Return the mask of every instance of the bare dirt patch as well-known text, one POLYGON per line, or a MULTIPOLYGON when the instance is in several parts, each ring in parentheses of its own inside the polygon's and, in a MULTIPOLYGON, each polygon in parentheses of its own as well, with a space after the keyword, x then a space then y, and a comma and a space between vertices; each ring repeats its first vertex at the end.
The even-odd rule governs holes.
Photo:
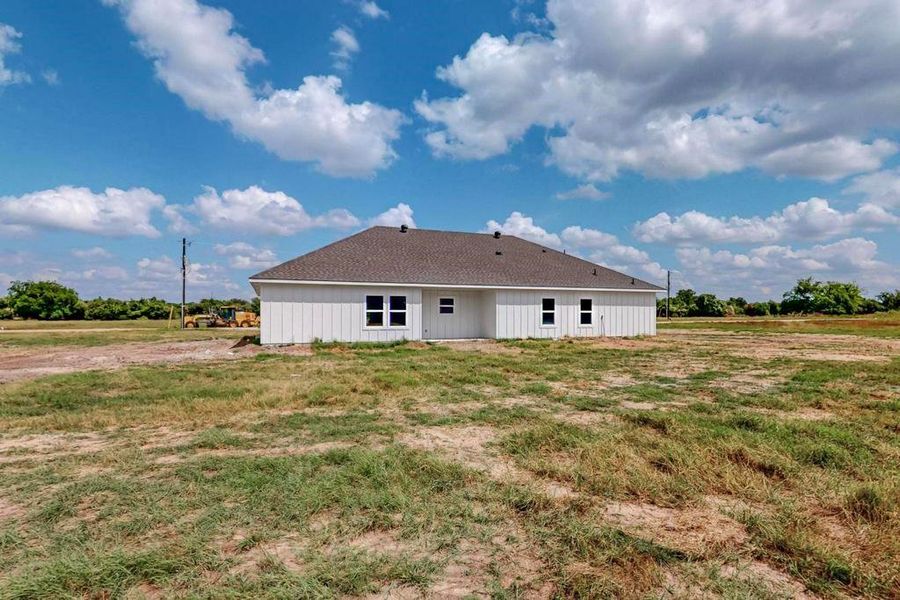
POLYGON ((0 350, 0 384, 50 375, 92 370, 111 370, 136 365, 231 360, 255 355, 260 352, 304 355, 313 353, 308 346, 263 347, 252 345, 234 348, 234 339, 214 339, 212 340, 172 342, 148 342, 117 344, 93 347, 43 347, 31 349, 0 350))
POLYGON ((621 408, 629 410, 655 410, 660 409, 660 405, 658 404, 647 402, 639 402, 629 401, 625 400, 620 403, 621 408))
POLYGON ((603 518, 608 522, 636 535, 697 556, 711 556, 724 548, 738 546, 747 541, 748 537, 742 525, 713 509, 702 507, 679 509, 660 507, 652 504, 636 502, 612 502, 603 508, 603 518))
POLYGON ((229 569, 229 573, 250 575, 255 574, 266 561, 274 561, 279 563, 287 570, 298 574, 304 570, 304 566, 298 556, 301 546, 296 540, 283 539, 275 541, 263 543, 252 548, 246 552, 238 555, 236 564, 229 569))
POLYGON ((503 481, 535 484, 547 495, 554 498, 563 498, 574 496, 575 492, 561 483, 538 480, 530 473, 517 467, 508 459, 488 447, 496 440, 497 432, 492 427, 482 426, 448 427, 435 426, 420 428, 412 432, 400 435, 397 439, 399 443, 415 449, 432 452, 473 469, 483 472, 493 479, 503 481))
POLYGON ((83 434, 58 434, 48 433, 15 437, 5 437, 0 440, 0 464, 32 460, 36 458, 45 459, 52 459, 75 455, 90 454, 106 450, 111 447, 112 442, 109 438, 95 433, 83 434))
POLYGON ((23 517, 26 512, 24 507, 7 499, 0 497, 0 522, 8 520, 15 520, 23 517))
POLYGON ((794 579, 789 575, 778 570, 760 561, 742 561, 732 565, 725 565, 720 570, 721 575, 728 578, 751 582, 757 586, 767 588, 769 592, 787 596, 796 600, 811 600, 817 597, 807 591, 804 585, 794 579))
POLYGON ((834 413, 824 410, 808 407, 804 407, 795 410, 789 411, 759 408, 753 408, 751 411, 782 420, 821 421, 835 418, 834 413))
POLYGON ((231 458, 251 456, 256 457, 276 457, 299 456, 327 452, 334 449, 349 448, 355 445, 349 442, 323 442, 309 445, 270 446, 255 448, 228 448, 204 450, 199 450, 187 455, 168 454, 157 457, 154 462, 158 464, 176 464, 190 460, 206 458, 231 458))
POLYGON ((409 551, 410 549, 407 544, 399 540, 394 532, 386 530, 372 530, 364 533, 357 537, 350 540, 346 545, 369 552, 397 556, 409 551))
POLYGON ((739 394, 753 394, 765 392, 771 389, 785 380, 785 376, 774 374, 770 371, 756 370, 733 374, 723 379, 717 379, 709 382, 710 387, 715 388, 722 389, 739 394))

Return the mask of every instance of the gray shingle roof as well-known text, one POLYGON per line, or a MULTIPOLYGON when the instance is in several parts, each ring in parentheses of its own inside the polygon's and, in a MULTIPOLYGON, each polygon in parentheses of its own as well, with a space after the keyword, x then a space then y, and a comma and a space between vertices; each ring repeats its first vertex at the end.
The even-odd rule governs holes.
POLYGON ((418 229, 410 229, 404 233, 399 228, 373 227, 254 275, 251 280, 293 280, 446 285, 471 285, 501 287, 604 288, 636 290, 659 290, 664 289, 650 283, 514 236, 455 232, 418 229))

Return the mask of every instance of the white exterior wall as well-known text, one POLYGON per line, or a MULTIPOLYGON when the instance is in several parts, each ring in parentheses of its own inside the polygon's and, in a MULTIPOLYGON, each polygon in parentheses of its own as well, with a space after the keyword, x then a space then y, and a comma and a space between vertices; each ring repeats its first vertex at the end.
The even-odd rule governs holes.
POLYGON ((343 285, 260 283, 261 315, 261 343, 266 344, 308 343, 318 338, 324 341, 376 341, 476 338, 540 338, 656 335, 656 292, 595 292, 499 289, 495 290, 447 289, 343 285), (407 299, 407 327, 402 327, 365 328, 365 295, 405 295, 407 299), (541 300, 552 297, 556 299, 556 323, 552 326, 541 326, 541 300), (583 327, 578 323, 581 298, 590 298, 593 302, 593 325, 583 327), (438 298, 450 295, 456 299, 454 315, 439 315, 438 298))
POLYGON ((333 285, 306 285, 262 283, 260 287, 261 313, 261 344, 272 344, 309 343, 318 338, 323 341, 390 341, 402 339, 416 340, 421 339, 422 321, 422 292, 420 288, 403 288, 333 285), (407 297, 407 326, 403 328, 365 328, 365 295, 403 295, 407 297))
POLYGON ((497 338, 497 292, 493 290, 489 290, 484 292, 482 307, 482 311, 481 320, 484 337, 491 338, 497 338))
POLYGON ((656 335, 656 294, 652 292, 588 292, 532 290, 496 290, 496 337, 501 339, 508 338, 539 338, 619 336, 656 335), (554 298, 556 302, 556 317, 554 326, 541 325, 541 307, 543 298, 554 298), (583 298, 592 300, 592 326, 579 325, 580 302, 583 298))
POLYGON ((453 289, 435 289, 430 288, 422 290, 422 339, 463 339, 485 337, 492 337, 492 330, 485 330, 483 320, 484 307, 487 303, 488 292, 479 290, 453 289), (454 299, 454 314, 440 314, 439 309, 439 299, 449 297, 454 299))

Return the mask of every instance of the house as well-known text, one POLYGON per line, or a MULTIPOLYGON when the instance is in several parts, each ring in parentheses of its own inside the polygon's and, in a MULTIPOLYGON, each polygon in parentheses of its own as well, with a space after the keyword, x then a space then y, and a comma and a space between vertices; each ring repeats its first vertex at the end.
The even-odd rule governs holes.
POLYGON ((663 288, 576 257, 514 236, 402 228, 373 227, 250 277, 250 281, 261 300, 261 343, 266 344, 308 343, 316 339, 327 341, 372 341, 489 338, 541 338, 654 335, 656 331, 656 294, 663 288))

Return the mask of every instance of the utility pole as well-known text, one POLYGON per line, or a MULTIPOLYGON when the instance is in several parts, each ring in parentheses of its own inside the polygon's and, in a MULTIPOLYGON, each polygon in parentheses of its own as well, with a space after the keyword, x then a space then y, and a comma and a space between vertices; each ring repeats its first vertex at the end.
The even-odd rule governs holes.
POLYGON ((186 253, 187 243, 186 238, 182 238, 182 287, 181 310, 181 329, 185 329, 185 312, 186 290, 187 257, 186 253))
POLYGON ((667 269, 667 285, 666 308, 666 319, 670 321, 670 315, 669 313, 670 305, 671 277, 671 271, 667 269))

